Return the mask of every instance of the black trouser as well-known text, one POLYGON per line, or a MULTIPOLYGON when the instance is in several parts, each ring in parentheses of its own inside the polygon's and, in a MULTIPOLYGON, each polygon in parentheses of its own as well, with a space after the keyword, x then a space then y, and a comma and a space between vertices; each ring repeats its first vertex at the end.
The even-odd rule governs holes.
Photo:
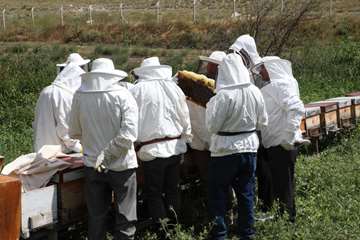
POLYGON ((271 208, 272 202, 272 195, 271 174, 270 169, 267 159, 268 161, 266 154, 266 149, 261 145, 258 151, 257 158, 256 177, 257 175, 257 188, 258 198, 260 201, 260 210, 264 212, 268 212, 271 208))
POLYGON ((290 221, 295 221, 296 212, 295 205, 295 166, 297 154, 297 150, 286 150, 280 146, 266 148, 266 156, 267 162, 269 169, 270 174, 271 192, 270 203, 272 204, 274 200, 278 200, 280 205, 280 213, 283 213, 285 209, 289 215, 290 221))
POLYGON ((101 240, 105 239, 107 218, 109 212, 111 208, 112 196, 112 192, 114 192, 116 208, 116 215, 115 234, 114 239, 119 240, 127 240, 134 239, 135 230, 135 223, 137 219, 136 214, 136 174, 135 169, 131 169, 119 172, 110 171, 106 173, 99 173, 92 168, 86 167, 85 170, 85 197, 87 205, 89 217, 88 226, 88 240, 101 240))
POLYGON ((179 172, 179 166, 181 159, 181 155, 178 155, 167 158, 157 158, 153 160, 143 162, 144 176, 144 197, 147 202, 148 209, 150 216, 155 221, 166 218, 172 219, 174 217, 173 210, 177 213, 179 208, 179 194, 178 190, 179 172))

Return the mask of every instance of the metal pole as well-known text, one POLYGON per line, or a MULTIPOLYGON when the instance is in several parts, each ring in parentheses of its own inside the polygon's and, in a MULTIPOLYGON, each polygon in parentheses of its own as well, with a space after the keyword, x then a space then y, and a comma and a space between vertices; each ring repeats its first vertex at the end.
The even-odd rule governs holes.
POLYGON ((330 16, 332 16, 333 8, 333 2, 334 1, 330 0, 330 11, 329 9, 330 13, 330 16))
POLYGON ((197 0, 193 0, 193 22, 196 22, 196 4, 197 0))
POLYGON ((5 31, 6 29, 6 16, 5 18, 6 9, 3 9, 2 13, 3 17, 3 27, 5 31))
POLYGON ((157 9, 157 22, 159 25, 160 21, 160 1, 158 1, 156 5, 157 9))
POLYGON ((236 17, 236 0, 233 0, 233 16, 236 17))
POLYGON ((33 27, 35 24, 34 11, 34 7, 31 8, 31 13, 32 21, 33 27))
POLYGON ((89 22, 91 26, 93 24, 92 13, 92 5, 89 5, 89 22))
POLYGON ((63 15, 64 13, 63 4, 60 9, 61 24, 61 26, 64 26, 64 16, 63 15))

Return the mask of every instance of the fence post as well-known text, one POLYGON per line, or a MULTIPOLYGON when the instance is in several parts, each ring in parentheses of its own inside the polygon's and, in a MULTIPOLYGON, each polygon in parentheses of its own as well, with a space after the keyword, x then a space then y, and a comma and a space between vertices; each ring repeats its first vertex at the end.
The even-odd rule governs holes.
POLYGON ((64 13, 63 4, 60 9, 61 24, 61 26, 64 26, 64 16, 63 15, 64 13))
POLYGON ((92 5, 89 5, 89 22, 91 26, 93 24, 92 13, 92 5))
POLYGON ((3 25, 3 29, 6 30, 6 16, 5 18, 6 9, 4 8, 2 12, 3 25))
POLYGON ((197 0, 193 0, 193 21, 195 24, 196 20, 196 6, 197 0))
POLYGON ((159 25, 160 21, 160 2, 159 0, 156 4, 157 12, 157 22, 159 25))
POLYGON ((35 20, 34 11, 34 7, 31 8, 31 13, 32 21, 33 27, 35 24, 35 20))
POLYGON ((333 2, 334 1, 330 0, 329 13, 331 17, 333 13, 333 2))

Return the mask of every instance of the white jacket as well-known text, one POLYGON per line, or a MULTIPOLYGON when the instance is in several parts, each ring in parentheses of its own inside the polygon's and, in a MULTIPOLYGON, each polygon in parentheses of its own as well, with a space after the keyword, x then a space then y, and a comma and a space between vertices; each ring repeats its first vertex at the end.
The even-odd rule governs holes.
POLYGON ((83 146, 85 159, 85 165, 89 167, 95 167, 97 157, 104 152, 105 159, 103 163, 107 169, 114 171, 120 171, 138 167, 133 143, 137 140, 138 118, 138 110, 136 102, 129 91, 117 84, 117 78, 99 73, 89 73, 82 76, 83 82, 79 90, 75 93, 70 120, 70 135, 74 138, 80 139, 83 146))
POLYGON ((167 158, 171 156, 181 154, 187 151, 186 143, 191 142, 191 128, 189 112, 186 102, 186 98, 181 90, 172 79, 172 71, 171 67, 160 67, 142 71, 137 73, 139 78, 136 84, 130 89, 139 107, 139 131, 138 142, 145 142, 156 139, 168 137, 172 138, 181 136, 181 139, 175 139, 142 146, 138 152, 138 156, 141 160, 146 161, 152 160, 156 158, 167 158))
POLYGON ((206 112, 206 108, 195 103, 193 101, 187 100, 187 105, 188 105, 191 123, 191 127, 193 136, 192 141, 190 144, 191 148, 197 150, 201 151, 205 150, 209 150, 211 134, 208 131, 206 127, 205 120, 206 112))
POLYGON ((61 145, 64 152, 77 149, 74 148, 80 148, 77 140, 71 139, 68 134, 68 128, 69 118, 74 92, 80 87, 81 81, 80 75, 85 72, 78 66, 70 62, 58 75, 51 85, 43 89, 36 104, 35 115, 35 119, 33 123, 34 133, 34 151, 38 152, 43 145, 61 145))
POLYGON ((257 152, 259 145, 259 140, 255 130, 267 125, 267 116, 263 98, 259 89, 250 83, 250 79, 248 71, 243 64, 240 56, 236 54, 229 54, 219 66, 219 73, 216 84, 216 90, 217 94, 208 102, 206 113, 206 125, 209 132, 212 133, 210 149, 212 156, 223 156, 236 153, 249 152, 257 152), (221 136, 216 133, 221 132, 246 132, 253 131, 255 132, 238 134, 233 136, 221 136))
POLYGON ((293 145, 297 139, 301 138, 300 127, 301 120, 304 115, 305 111, 303 103, 300 98, 298 84, 292 73, 291 64, 289 61, 281 59, 273 59, 275 60, 264 61, 265 67, 269 74, 271 83, 260 89, 263 94, 269 118, 269 125, 261 130, 262 138, 262 142, 265 148, 276 146, 283 144, 293 145))

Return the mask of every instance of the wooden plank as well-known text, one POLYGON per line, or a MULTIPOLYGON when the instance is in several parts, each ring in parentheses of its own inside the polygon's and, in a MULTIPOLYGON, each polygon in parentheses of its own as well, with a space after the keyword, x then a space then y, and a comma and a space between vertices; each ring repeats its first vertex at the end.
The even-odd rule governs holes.
POLYGON ((21 202, 21 184, 20 180, 14 177, 4 176, 0 175, 0 240, 16 240, 20 238, 20 234, 21 202))

